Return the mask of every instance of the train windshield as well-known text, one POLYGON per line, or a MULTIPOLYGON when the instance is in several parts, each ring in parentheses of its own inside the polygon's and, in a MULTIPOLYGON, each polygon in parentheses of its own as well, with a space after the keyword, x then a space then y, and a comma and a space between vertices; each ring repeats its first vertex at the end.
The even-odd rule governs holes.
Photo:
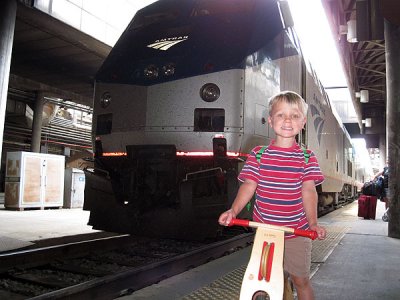
POLYGON ((182 18, 189 17, 195 17, 219 15, 230 15, 248 13, 252 11, 255 4, 255 0, 249 0, 245 1, 241 0, 231 0, 227 1, 219 0, 203 0, 201 1, 196 1, 194 8, 190 10, 186 9, 182 9, 181 5, 170 6, 168 1, 164 3, 161 2, 157 3, 157 11, 152 10, 152 4, 148 8, 138 11, 129 29, 135 30, 166 21, 169 22, 182 18), (164 4, 165 8, 160 10, 160 6, 163 6, 164 4))
POLYGON ((172 21, 179 18, 181 14, 179 10, 175 9, 170 9, 162 12, 150 13, 145 13, 142 11, 140 11, 136 14, 132 24, 129 29, 137 30, 153 24, 155 24, 166 21, 172 21))
POLYGON ((157 83, 209 73, 233 69, 243 69, 246 65, 247 57, 256 53, 264 53, 256 57, 275 59, 283 56, 285 50, 274 46, 276 37, 284 30, 277 0, 163 0, 154 3, 138 11, 128 28, 122 35, 96 75, 96 80, 106 82, 115 82, 144 85, 152 85, 157 83))
POLYGON ((234 0, 230 0, 228 4, 226 1, 220 1, 210 0, 204 1, 198 1, 191 14, 191 17, 194 17, 210 15, 231 14, 247 13, 253 10, 254 4, 254 0, 252 1, 234 0))

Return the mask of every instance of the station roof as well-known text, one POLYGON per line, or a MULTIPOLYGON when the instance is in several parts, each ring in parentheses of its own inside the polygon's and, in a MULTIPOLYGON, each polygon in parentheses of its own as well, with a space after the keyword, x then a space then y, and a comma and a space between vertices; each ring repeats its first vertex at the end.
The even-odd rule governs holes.
POLYGON ((47 95, 66 99, 82 105, 92 106, 92 102, 95 74, 110 51, 111 47, 35 8, 29 7, 20 2, 18 3, 13 45, 9 87, 25 91, 42 91, 47 95))
POLYGON ((379 148, 379 136, 386 136, 386 53, 384 37, 384 18, 394 24, 400 25, 400 3, 396 0, 322 0, 332 32, 335 37, 348 82, 354 106, 359 120, 359 124, 345 124, 351 136, 366 138, 367 148, 379 148), (356 26, 355 36, 357 41, 349 42, 347 33, 350 29, 347 23, 354 19, 356 26), (360 98, 356 98, 356 93, 367 89, 370 100, 366 103, 361 103, 360 98), (369 117, 372 121, 372 128, 367 128, 361 122, 369 117))

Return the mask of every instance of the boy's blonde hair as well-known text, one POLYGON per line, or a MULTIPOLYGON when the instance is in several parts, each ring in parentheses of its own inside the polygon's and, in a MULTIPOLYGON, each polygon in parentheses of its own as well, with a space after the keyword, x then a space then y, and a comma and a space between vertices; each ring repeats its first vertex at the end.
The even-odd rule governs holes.
POLYGON ((304 117, 308 116, 307 115, 308 105, 302 97, 298 94, 292 91, 283 91, 273 96, 269 99, 269 115, 271 116, 274 107, 277 103, 284 102, 289 104, 298 106, 304 117))

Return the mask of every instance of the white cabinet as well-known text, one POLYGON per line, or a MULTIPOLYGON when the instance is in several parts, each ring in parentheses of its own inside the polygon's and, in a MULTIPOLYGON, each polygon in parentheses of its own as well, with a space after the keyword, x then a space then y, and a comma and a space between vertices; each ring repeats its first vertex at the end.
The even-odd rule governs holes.
POLYGON ((64 175, 65 157, 58 155, 29 152, 23 152, 8 152, 7 155, 5 179, 5 208, 11 208, 48 207, 63 207, 64 175))
POLYGON ((65 171, 65 175, 64 198, 64 208, 83 208, 84 199, 85 175, 83 171, 79 169, 75 168, 67 168, 65 171))

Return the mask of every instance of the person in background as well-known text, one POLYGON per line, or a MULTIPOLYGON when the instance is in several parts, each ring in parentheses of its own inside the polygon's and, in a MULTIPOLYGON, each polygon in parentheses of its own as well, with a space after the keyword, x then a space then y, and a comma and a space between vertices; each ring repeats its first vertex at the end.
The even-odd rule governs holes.
POLYGON ((387 163, 386 161, 386 165, 381 172, 377 173, 374 178, 375 181, 377 179, 381 176, 383 176, 383 191, 382 196, 383 200, 385 203, 385 208, 388 209, 389 205, 388 201, 389 191, 388 187, 389 173, 389 168, 387 163))
MULTIPOLYGON (((221 214, 218 221, 222 225, 227 226, 241 211, 256 193, 256 197, 253 210, 253 220, 257 222, 290 227, 298 229, 310 229, 316 231, 319 239, 324 239, 327 231, 317 223, 317 208, 318 196, 316 190, 316 185, 321 184, 324 179, 316 157, 312 151, 308 150, 309 158, 308 162, 305 161, 305 154, 300 146, 295 141, 296 136, 306 124, 307 105, 300 95, 290 91, 286 91, 273 96, 269 101, 269 113, 268 122, 276 134, 275 138, 268 147, 258 146, 252 150, 238 178, 242 183, 230 209, 221 214)), ((311 239, 289 235, 285 235, 284 269, 289 275, 296 289, 299 300, 314 299, 314 294, 309 276, 311 261, 311 239)))

